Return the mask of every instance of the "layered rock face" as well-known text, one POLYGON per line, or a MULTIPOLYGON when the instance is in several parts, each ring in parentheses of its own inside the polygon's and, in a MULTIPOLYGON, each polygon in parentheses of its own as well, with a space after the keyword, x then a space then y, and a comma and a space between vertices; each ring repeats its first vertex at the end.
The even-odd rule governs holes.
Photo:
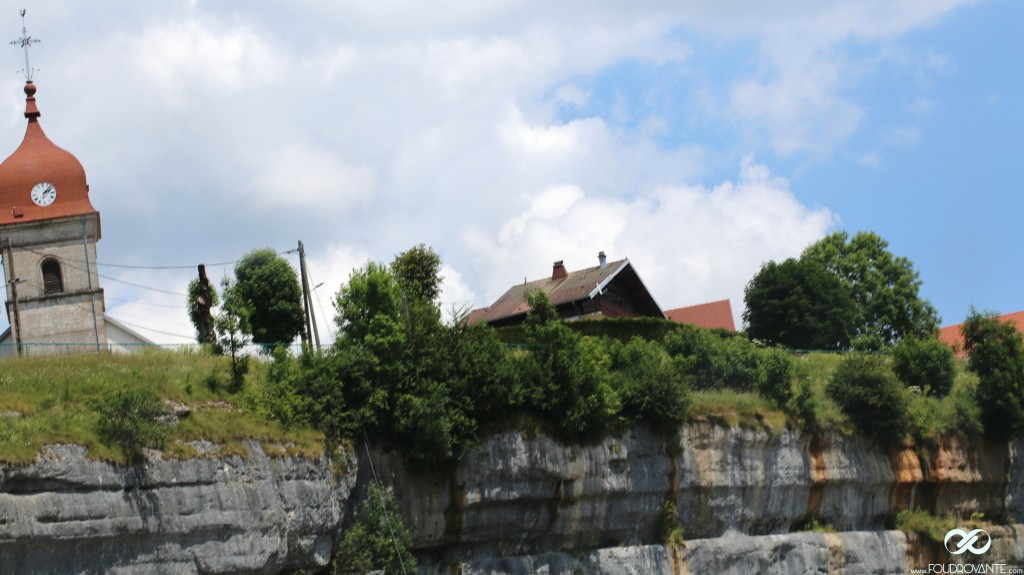
MULTIPOLYGON (((409 473, 393 455, 377 454, 374 460, 400 497, 403 512, 428 572, 447 572, 447 565, 460 564, 463 573, 533 572, 541 564, 552 573, 566 569, 608 573, 594 565, 617 561, 613 548, 632 548, 629 563, 671 566, 620 572, 704 572, 709 557, 764 555, 766 562, 785 556, 827 568, 832 556, 849 573, 902 573, 915 555, 902 533, 883 531, 886 518, 907 507, 1020 524, 1024 487, 1020 442, 991 444, 980 439, 952 438, 899 451, 836 433, 810 434, 731 428, 707 424, 686 425, 676 437, 666 439, 640 427, 592 446, 564 446, 547 437, 514 432, 493 435, 469 451, 455 469, 433 473, 409 473), (682 527, 689 551, 685 556, 657 545, 672 527, 682 527), (795 533, 811 520, 833 527, 839 534, 795 533), (605 548, 583 567, 576 556, 605 548)), ((1007 560, 1024 562, 1024 542, 1011 536, 1012 545, 999 547, 1007 560)))
MULTIPOLYGON (((804 434, 691 424, 667 438, 640 427, 592 445, 567 445, 529 431, 511 431, 486 437, 449 469, 409 470, 394 453, 373 453, 373 472, 396 489, 402 515, 413 534, 422 574, 578 574, 793 573, 899 573, 952 559, 1024 565, 1024 441, 997 444, 955 437, 899 451, 836 433, 804 434), (938 514, 981 515, 991 523, 992 547, 983 557, 950 557, 940 545, 884 528, 888 515, 912 505, 938 514), (834 528, 834 533, 802 532, 811 521, 834 528), (667 535, 680 529, 686 543, 664 546, 667 535)), ((121 467, 87 459, 81 447, 53 446, 32 465, 0 465, 0 573, 274 573, 325 566, 373 474, 365 450, 312 460, 269 456, 254 442, 247 457, 209 457, 183 461, 152 458, 145 466, 121 467)))
POLYGON ((342 453, 339 461, 325 457, 315 460, 269 457, 257 443, 249 443, 247 457, 216 457, 185 460, 150 460, 145 466, 123 467, 86 459, 83 447, 53 446, 34 463, 26 466, 0 465, 0 573, 158 573, 162 574, 277 573, 287 569, 327 564, 343 518, 344 506, 355 480, 355 463, 342 453))

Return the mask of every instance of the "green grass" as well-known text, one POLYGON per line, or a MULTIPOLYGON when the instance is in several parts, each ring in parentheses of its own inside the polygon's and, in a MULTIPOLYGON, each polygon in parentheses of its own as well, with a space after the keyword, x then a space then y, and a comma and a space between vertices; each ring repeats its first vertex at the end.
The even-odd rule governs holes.
POLYGON ((899 511, 893 520, 895 529, 908 533, 916 533, 937 542, 942 542, 946 534, 957 525, 956 518, 951 515, 935 516, 923 510, 908 510, 899 511))
POLYGON ((724 424, 733 427, 764 428, 774 433, 782 431, 787 425, 787 416, 769 400, 755 393, 739 392, 728 390, 703 390, 694 392, 691 407, 691 421, 707 421, 724 424))
MULTIPOLYGON (((148 348, 132 354, 96 354, 0 359, 0 461, 18 463, 31 462, 46 444, 73 443, 88 447, 88 457, 122 463, 128 460, 120 448, 103 443, 97 432, 97 415, 89 405, 115 389, 148 388, 162 399, 184 403, 192 413, 175 425, 170 434, 165 454, 169 456, 190 457, 199 454, 188 442, 205 439, 218 445, 214 453, 245 453, 242 440, 260 440, 272 453, 316 455, 323 453, 323 436, 310 430, 285 430, 277 423, 247 412, 242 406, 241 396, 225 391, 229 359, 198 352, 177 352, 148 348)), ((254 360, 254 371, 263 368, 254 360)))

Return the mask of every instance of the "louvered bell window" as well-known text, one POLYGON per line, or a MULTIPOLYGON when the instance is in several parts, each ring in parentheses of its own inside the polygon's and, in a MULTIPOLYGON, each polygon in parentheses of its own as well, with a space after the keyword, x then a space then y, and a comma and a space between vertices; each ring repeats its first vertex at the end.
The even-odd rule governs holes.
POLYGON ((64 290, 61 270, 60 265, 56 260, 50 259, 42 263, 41 268, 43 279, 44 295, 50 295, 62 293, 64 290))

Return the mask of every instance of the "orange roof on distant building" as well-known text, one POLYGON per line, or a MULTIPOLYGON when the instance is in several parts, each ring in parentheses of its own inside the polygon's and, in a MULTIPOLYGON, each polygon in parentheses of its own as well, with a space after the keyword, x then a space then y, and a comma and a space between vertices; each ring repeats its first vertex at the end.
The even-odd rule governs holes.
POLYGON ((673 309, 665 312, 668 319, 675 322, 688 324, 713 329, 726 329, 735 332, 735 325, 730 301, 726 299, 718 301, 673 309))
MULTIPOLYGON (((963 324, 962 323, 941 328, 938 336, 941 341, 956 350, 958 354, 961 354, 964 341, 961 329, 963 324)), ((1019 331, 1024 332, 1024 311, 1020 311, 1002 315, 996 317, 999 321, 1013 323, 1019 331)))

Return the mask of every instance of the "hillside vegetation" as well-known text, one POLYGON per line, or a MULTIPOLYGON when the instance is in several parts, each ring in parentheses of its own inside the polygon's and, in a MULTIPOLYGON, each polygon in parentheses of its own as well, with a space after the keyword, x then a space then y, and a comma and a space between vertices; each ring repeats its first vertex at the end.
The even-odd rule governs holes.
POLYGON ((308 428, 285 429, 277 422, 246 408, 249 395, 258 392, 258 376, 251 377, 252 385, 241 393, 229 392, 229 359, 195 351, 178 352, 155 349, 148 349, 132 354, 97 354, 19 358, 0 361, 0 461, 25 462, 33 460, 46 444, 71 443, 85 445, 91 457, 124 463, 133 453, 112 440, 103 437, 101 406, 119 393, 136 390, 152 392, 160 401, 163 423, 156 422, 167 431, 162 443, 168 456, 191 457, 206 451, 202 442, 214 442, 211 454, 244 453, 240 440, 260 440, 273 453, 292 452, 315 456, 323 452, 323 435, 308 428))

